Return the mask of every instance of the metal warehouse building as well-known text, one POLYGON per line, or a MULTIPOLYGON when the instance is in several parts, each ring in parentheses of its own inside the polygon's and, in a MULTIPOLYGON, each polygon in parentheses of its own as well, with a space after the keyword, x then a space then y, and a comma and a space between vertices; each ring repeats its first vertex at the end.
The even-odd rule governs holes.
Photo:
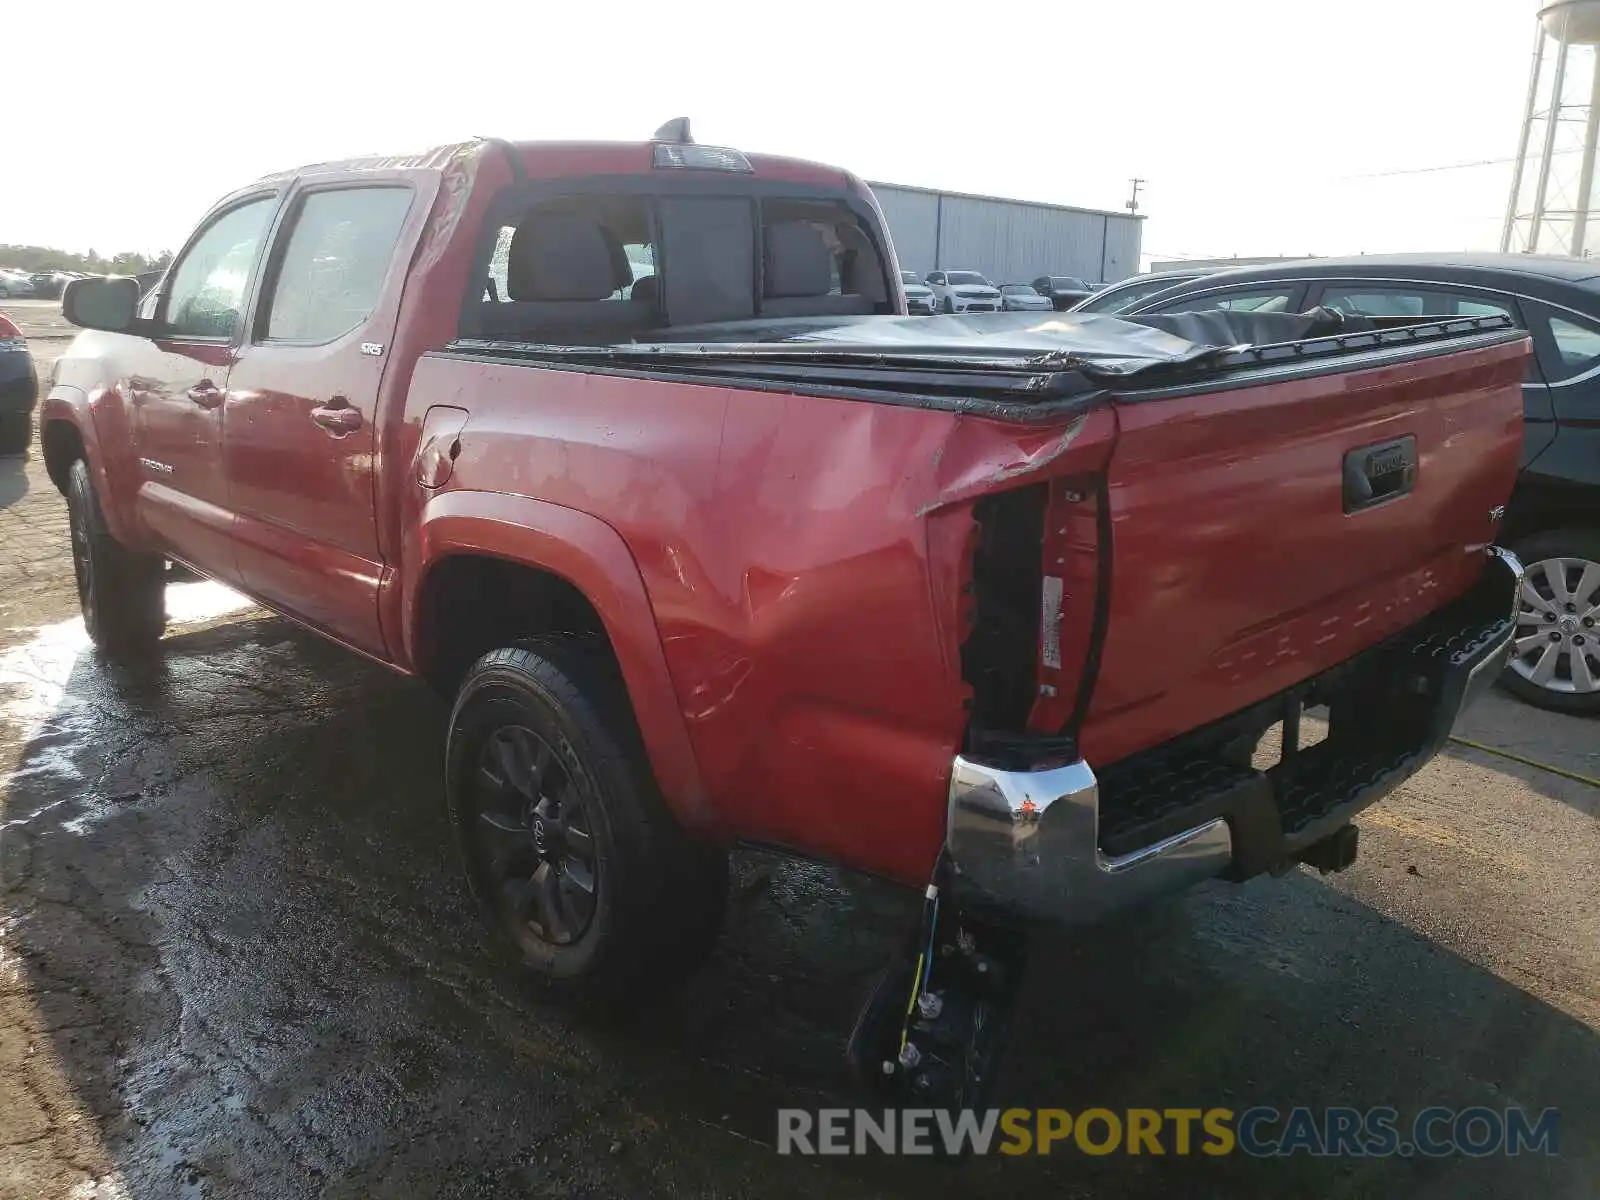
POLYGON ((901 268, 923 274, 936 269, 969 269, 979 271, 994 283, 1028 282, 1044 274, 1072 275, 1095 281, 1115 282, 1139 271, 1142 215, 1014 200, 881 183, 870 183, 886 219, 901 268))

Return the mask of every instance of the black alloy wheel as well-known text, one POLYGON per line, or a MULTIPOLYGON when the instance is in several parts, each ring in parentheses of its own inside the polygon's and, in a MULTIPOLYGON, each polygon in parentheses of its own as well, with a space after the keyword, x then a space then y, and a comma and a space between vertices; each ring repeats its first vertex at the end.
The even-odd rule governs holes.
POLYGON ((474 781, 475 837, 497 910, 508 931, 526 950, 530 939, 553 946, 569 946, 585 934, 595 918, 600 868, 584 787, 540 734, 522 725, 504 725, 484 740, 474 781))

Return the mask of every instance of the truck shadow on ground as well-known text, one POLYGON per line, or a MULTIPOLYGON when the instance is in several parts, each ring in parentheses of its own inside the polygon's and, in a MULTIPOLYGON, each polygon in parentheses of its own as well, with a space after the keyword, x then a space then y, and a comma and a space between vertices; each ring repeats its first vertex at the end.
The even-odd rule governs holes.
POLYGON ((0 509, 6 508, 18 501, 28 493, 29 483, 26 472, 27 460, 26 454, 0 456, 0 509))
POLYGON ((78 1169, 117 1171, 130 1197, 754 1194, 777 1196, 1260 1195, 1587 1195, 1600 1159, 1585 1133, 1600 1125, 1600 1039, 1586 1026, 1310 876, 1211 888, 1108 927, 1041 940, 997 1103, 1074 1108, 1426 1104, 1561 1107, 1565 1137, 1561 1159, 1342 1160, 1148 1157, 988 1159, 957 1168, 878 1160, 796 1161, 773 1154, 777 1107, 851 1104, 839 1051, 864 992, 916 905, 912 896, 817 865, 741 853, 728 931, 711 966, 680 994, 648 997, 642 1019, 618 1028, 555 1007, 493 955, 460 883, 437 781, 445 713, 426 693, 272 618, 169 635, 159 659, 140 671, 114 671, 85 651, 32 691, 22 670, 3 683, 15 763, 0 811, 0 927, 21 968, 5 990, 48 1055, 4 1061, 0 1095, 49 1097, 45 1143, 75 1137, 78 1169))

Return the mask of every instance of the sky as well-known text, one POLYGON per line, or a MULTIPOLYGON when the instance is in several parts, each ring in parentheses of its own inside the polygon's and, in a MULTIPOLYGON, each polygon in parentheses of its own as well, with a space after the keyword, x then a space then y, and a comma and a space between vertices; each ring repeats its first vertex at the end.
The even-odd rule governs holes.
POLYGON ((0 18, 13 61, 28 64, 1 93, 8 132, 0 173, 0 241, 108 252, 175 248, 214 200, 261 174, 297 164, 364 153, 406 151, 477 136, 643 140, 667 117, 690 116, 697 141, 829 161, 864 178, 1090 207, 1120 208, 1140 176, 1145 258, 1496 248, 1526 92, 1535 0, 1020 0, 992 3, 721 4, 653 2, 393 4, 290 0, 261 4, 145 0, 131 5, 33 1, 0 18))

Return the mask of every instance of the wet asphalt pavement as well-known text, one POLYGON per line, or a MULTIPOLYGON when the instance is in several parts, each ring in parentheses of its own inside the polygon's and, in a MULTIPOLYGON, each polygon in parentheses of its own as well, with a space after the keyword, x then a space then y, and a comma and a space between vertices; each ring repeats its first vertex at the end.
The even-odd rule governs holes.
MULTIPOLYGON (((1595 1197, 1600 1186, 1600 789, 1456 746, 1362 821, 1362 858, 1349 873, 1216 885, 1102 929, 1054 937, 1038 946, 997 1103, 1071 1108, 1370 1105, 1561 1109, 1560 1157, 1360 1160, 1053 1156, 940 1166, 901 1161, 800 1161, 773 1153, 776 1107, 850 1104, 840 1050, 865 989, 916 907, 911 896, 819 866, 741 853, 728 928, 711 966, 680 994, 652 997, 643 1020, 621 1029, 554 1007, 495 959, 458 877, 438 780, 445 711, 428 693, 203 583, 170 588, 173 622, 158 662, 141 672, 112 671, 89 651, 76 617, 62 503, 33 457, 0 461, 0 1156, 0 1197, 821 1196, 1252 1196, 1595 1197)), ((1600 724, 1537 713, 1494 695, 1464 720, 1465 735, 1591 777, 1600 775, 1600 724)), ((37 342, 42 367, 61 344, 37 342)))

